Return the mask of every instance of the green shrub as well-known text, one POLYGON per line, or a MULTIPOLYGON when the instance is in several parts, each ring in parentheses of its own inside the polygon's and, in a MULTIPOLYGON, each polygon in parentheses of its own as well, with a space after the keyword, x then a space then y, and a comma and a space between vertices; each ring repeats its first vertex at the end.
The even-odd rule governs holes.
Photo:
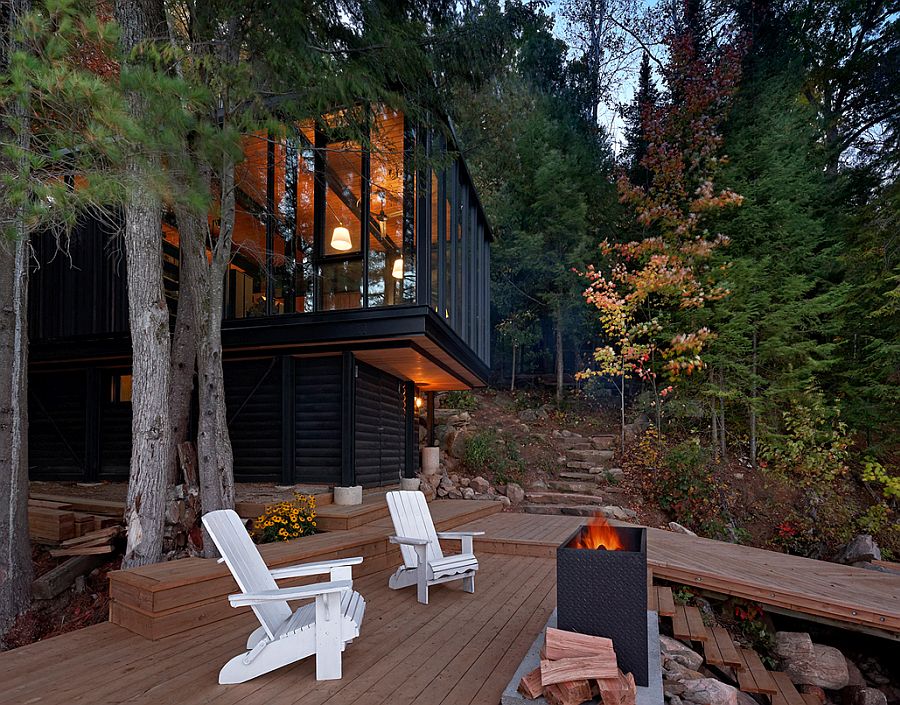
POLYGON ((466 391, 449 391, 441 397, 441 407, 469 411, 475 411, 478 407, 478 400, 476 396, 470 392, 466 391))
POLYGON ((708 536, 721 536, 726 528, 720 516, 718 496, 714 477, 709 467, 710 455, 695 441, 689 440, 678 444, 664 453, 662 460, 656 469, 647 471, 644 476, 644 490, 649 499, 656 502, 662 509, 675 517, 677 521, 708 536))
POLYGON ((473 435, 467 442, 462 460, 464 467, 473 474, 491 474, 495 484, 505 484, 509 482, 521 482, 524 472, 524 461, 520 455, 515 441, 508 437, 501 437, 494 429, 482 429, 473 435))

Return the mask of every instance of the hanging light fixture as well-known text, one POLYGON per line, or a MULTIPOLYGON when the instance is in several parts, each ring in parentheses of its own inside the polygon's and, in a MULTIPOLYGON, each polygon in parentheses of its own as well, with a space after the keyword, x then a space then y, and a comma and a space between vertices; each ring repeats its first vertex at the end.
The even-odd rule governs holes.
POLYGON ((334 228, 331 240, 331 247, 336 250, 341 251, 347 251, 352 249, 352 243, 348 229, 342 225, 340 225, 334 228))
POLYGON ((404 265, 402 257, 398 257, 394 262, 393 266, 392 273, 393 278, 398 280, 403 278, 404 270, 404 265))

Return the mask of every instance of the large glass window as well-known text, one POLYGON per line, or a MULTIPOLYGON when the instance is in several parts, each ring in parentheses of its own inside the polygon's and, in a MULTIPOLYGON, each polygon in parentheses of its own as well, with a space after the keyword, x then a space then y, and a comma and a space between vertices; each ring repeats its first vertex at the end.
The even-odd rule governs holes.
POLYGON ((382 109, 376 113, 371 137, 372 146, 369 176, 370 184, 368 262, 368 306, 376 306, 397 304, 404 301, 404 282, 412 264, 404 254, 404 118, 399 112, 382 109))
POLYGON ((329 310, 359 308, 363 306, 362 226, 364 215, 363 192, 363 153, 359 143, 348 141, 320 141, 323 166, 322 180, 325 194, 324 225, 324 235, 320 267, 321 289, 321 310, 329 310))
MULTIPOLYGON (((267 315, 269 311, 268 295, 269 264, 272 260, 272 253, 267 251, 266 214, 268 137, 264 131, 243 136, 242 143, 245 158, 235 166, 235 198, 236 202, 232 262, 228 274, 227 289, 228 309, 231 316, 238 318, 267 315)), ((213 223, 214 235, 217 226, 213 223)))
POLYGON ((430 284, 431 288, 430 297, 430 304, 435 311, 439 311, 439 224, 441 216, 438 173, 432 168, 430 174, 430 192, 429 196, 430 212, 429 232, 431 241, 430 258, 431 275, 430 284))
POLYGON ((275 252, 283 254, 276 272, 274 313, 306 312, 315 310, 314 225, 315 164, 314 147, 315 134, 312 121, 287 129, 282 139, 276 142, 274 152, 274 197, 275 223, 273 243, 275 252))

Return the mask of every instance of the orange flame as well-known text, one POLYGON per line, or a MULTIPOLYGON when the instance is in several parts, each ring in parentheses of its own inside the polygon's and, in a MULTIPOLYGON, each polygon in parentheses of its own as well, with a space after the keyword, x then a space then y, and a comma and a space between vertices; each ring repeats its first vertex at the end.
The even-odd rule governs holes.
POLYGON ((602 548, 609 550, 624 550, 625 547, 615 528, 611 526, 603 516, 598 514, 594 516, 577 537, 570 543, 573 548, 597 549, 602 548))

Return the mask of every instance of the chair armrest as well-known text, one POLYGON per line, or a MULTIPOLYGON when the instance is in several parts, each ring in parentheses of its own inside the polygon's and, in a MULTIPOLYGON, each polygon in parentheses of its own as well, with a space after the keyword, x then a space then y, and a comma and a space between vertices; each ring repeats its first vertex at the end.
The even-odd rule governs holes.
POLYGON ((389 539, 391 543, 415 546, 426 546, 431 542, 427 539, 414 538, 406 537, 390 536, 389 539))
POLYGON ((465 537, 470 537, 481 536, 486 533, 483 531, 460 531, 458 532, 438 532, 437 535, 439 539, 446 539, 450 540, 455 539, 461 539, 465 537))
POLYGON ((329 573, 335 568, 348 567, 362 563, 363 557, 353 557, 349 558, 326 561, 317 563, 299 564, 293 566, 271 569, 270 573, 275 580, 282 579, 316 575, 329 573))
POLYGON ((335 582, 317 583, 310 585, 272 590, 255 593, 229 595, 228 599, 233 607, 237 607, 260 604, 268 602, 298 600, 328 594, 342 592, 351 588, 353 584, 349 581, 337 581, 335 582))

